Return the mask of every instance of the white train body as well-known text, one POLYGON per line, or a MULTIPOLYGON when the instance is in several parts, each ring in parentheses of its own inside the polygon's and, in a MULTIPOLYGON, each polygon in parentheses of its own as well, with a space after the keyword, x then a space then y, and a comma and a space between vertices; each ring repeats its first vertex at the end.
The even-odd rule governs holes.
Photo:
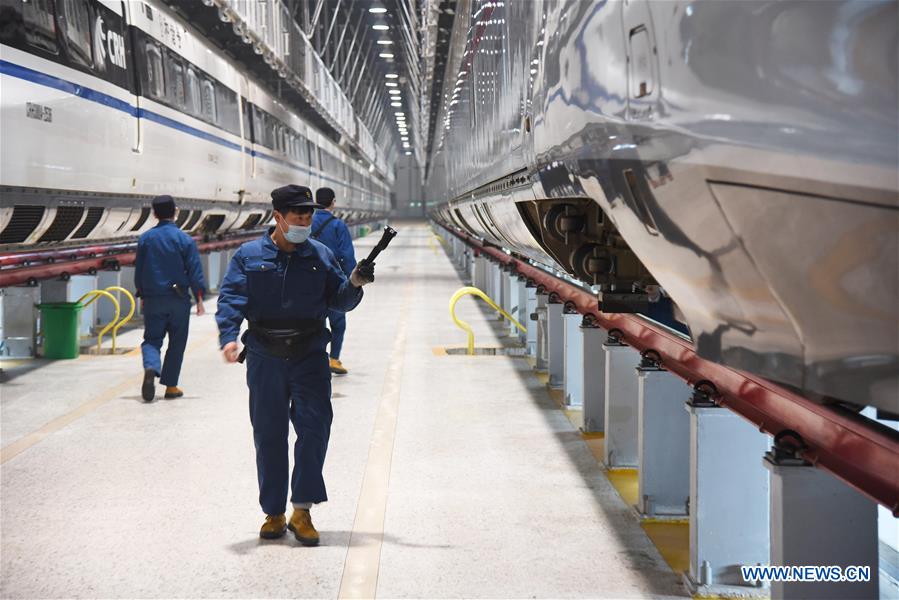
POLYGON ((148 207, 153 196, 167 192, 179 203, 178 224, 187 232, 210 235, 258 227, 270 219, 270 190, 288 183, 334 188, 342 216, 355 223, 381 217, 389 207, 389 177, 379 177, 324 134, 313 128, 180 20, 155 2, 117 2, 102 0, 31 0, 3 4, 5 28, 0 36, 0 189, 0 250, 132 238, 155 224, 148 207))

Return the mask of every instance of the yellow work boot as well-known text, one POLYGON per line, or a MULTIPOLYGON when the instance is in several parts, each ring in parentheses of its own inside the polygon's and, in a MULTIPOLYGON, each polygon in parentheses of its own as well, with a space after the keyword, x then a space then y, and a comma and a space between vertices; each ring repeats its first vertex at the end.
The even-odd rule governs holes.
POLYGON ((286 531, 286 518, 284 513, 279 515, 267 515, 265 521, 261 527, 259 535, 264 539, 276 539, 282 537, 286 531))
POLYGON ((329 364, 331 373, 338 375, 345 375, 348 371, 342 364, 340 360, 334 358, 330 358, 329 364))
POLYGON ((303 509, 294 509, 290 521, 286 527, 293 532, 297 540, 304 546, 318 546, 320 538, 319 534, 313 526, 309 510, 303 509))
POLYGON ((165 399, 172 399, 182 397, 184 394, 182 390, 175 386, 167 386, 164 396, 165 399))

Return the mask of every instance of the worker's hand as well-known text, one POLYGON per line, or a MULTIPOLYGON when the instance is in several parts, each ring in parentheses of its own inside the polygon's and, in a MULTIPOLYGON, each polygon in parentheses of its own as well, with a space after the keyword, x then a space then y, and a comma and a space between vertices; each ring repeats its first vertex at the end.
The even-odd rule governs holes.
POLYGON ((225 361, 229 363, 234 363, 238 361, 239 351, 237 342, 228 342, 222 349, 222 351, 225 361))
POLYGON ((366 261, 360 261, 353 270, 350 276, 350 281, 353 286, 359 288, 369 283, 371 283, 375 280, 374 271, 375 263, 370 263, 366 261))
POLYGON ((198 301, 196 307, 196 312, 197 316, 201 316, 205 315, 206 311, 204 305, 202 301, 198 301))

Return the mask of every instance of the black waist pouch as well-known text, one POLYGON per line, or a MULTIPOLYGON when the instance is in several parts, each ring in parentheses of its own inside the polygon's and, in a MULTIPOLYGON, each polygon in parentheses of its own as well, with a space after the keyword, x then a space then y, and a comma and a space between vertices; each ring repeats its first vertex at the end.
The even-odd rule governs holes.
POLYGON ((324 322, 313 319, 305 319, 287 322, 265 323, 251 322, 242 340, 246 350, 246 334, 252 335, 266 353, 277 358, 295 358, 303 355, 309 349, 309 344, 319 336, 324 329, 324 322))

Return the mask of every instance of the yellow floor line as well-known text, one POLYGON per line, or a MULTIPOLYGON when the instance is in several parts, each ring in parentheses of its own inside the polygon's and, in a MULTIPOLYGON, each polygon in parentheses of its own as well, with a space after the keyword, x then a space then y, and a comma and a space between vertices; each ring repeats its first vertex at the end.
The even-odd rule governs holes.
POLYGON ((673 571, 679 573, 689 570, 689 523, 680 521, 667 522, 661 521, 643 521, 641 525, 648 536, 673 571))
MULTIPOLYGON (((56 432, 111 400, 121 395, 130 388, 136 389, 139 385, 137 374, 132 374, 120 380, 117 384, 103 392, 100 396, 81 405, 69 412, 52 420, 37 430, 0 449, 0 464, 4 464, 8 461, 41 441, 56 432)), ((185 356, 201 345, 206 345, 212 339, 217 337, 219 333, 215 332, 200 339, 189 345, 185 352, 185 356)))
POLYGON ((638 474, 637 469, 625 468, 610 469, 606 471, 607 478, 628 506, 635 506, 638 501, 638 474))
POLYGON ((604 434, 591 434, 581 433, 582 437, 597 462, 602 463, 604 459, 604 434))
POLYGON ((412 285, 408 284, 404 296, 407 300, 399 312, 401 316, 382 389, 355 518, 347 552, 338 597, 343 598, 374 598, 376 594, 388 494, 388 489, 399 404, 407 334, 407 318, 412 285))

